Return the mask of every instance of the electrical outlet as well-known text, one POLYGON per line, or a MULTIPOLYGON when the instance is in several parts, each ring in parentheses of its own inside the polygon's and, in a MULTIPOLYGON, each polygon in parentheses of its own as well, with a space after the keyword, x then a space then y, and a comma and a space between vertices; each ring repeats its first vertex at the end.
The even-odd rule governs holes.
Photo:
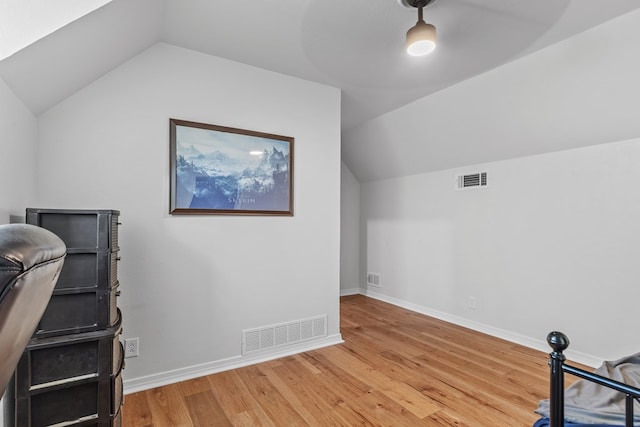
POLYGON ((135 338, 125 339, 124 344, 124 357, 126 358, 135 357, 139 356, 139 338, 135 338))
POLYGON ((470 296, 468 300, 468 308, 471 309, 476 309, 476 299, 474 296, 470 296))

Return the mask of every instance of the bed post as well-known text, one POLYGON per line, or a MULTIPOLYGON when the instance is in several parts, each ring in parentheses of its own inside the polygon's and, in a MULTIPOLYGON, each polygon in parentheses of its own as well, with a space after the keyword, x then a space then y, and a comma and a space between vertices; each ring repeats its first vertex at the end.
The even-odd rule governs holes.
POLYGON ((562 332, 554 331, 547 335, 547 342, 554 351, 550 354, 550 359, 549 364, 551 369, 550 380, 550 404, 549 427, 564 427, 564 376, 563 365, 566 359, 563 352, 569 345, 569 339, 562 332))

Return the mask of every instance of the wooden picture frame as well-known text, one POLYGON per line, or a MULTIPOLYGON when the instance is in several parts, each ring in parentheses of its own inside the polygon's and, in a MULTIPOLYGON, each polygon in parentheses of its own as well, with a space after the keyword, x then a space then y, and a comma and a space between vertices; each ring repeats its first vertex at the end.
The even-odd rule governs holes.
POLYGON ((294 138, 290 137, 228 127, 174 119, 170 119, 170 214, 259 215, 293 216, 293 170, 294 138))

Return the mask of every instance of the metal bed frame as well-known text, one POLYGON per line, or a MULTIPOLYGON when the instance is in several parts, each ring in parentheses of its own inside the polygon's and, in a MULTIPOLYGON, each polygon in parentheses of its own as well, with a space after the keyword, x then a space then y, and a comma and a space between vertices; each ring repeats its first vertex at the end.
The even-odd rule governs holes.
POLYGON ((569 340, 566 335, 561 332, 554 331, 548 334, 547 338, 547 342, 554 351, 550 354, 549 366, 551 371, 550 378, 550 406, 549 427, 564 427, 564 372, 618 391, 626 395, 625 416, 625 427, 633 427, 634 409, 634 399, 640 399, 640 389, 625 384, 599 375, 594 374, 573 366, 566 364, 566 358, 562 351, 567 349, 569 345, 569 340))

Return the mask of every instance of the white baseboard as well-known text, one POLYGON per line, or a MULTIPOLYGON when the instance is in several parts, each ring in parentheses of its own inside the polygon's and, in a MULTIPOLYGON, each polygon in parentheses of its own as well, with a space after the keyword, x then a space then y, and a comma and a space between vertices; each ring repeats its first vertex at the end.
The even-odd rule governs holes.
POLYGON ((142 377, 123 380, 124 389, 124 393, 128 394, 199 377, 255 364, 320 348, 342 343, 344 342, 340 334, 335 334, 318 340, 308 341, 295 345, 288 346, 283 348, 249 356, 238 356, 164 372, 154 374, 142 377))
MULTIPOLYGON (((248 356, 239 356, 159 373, 143 377, 128 379, 124 381, 124 392, 127 394, 220 372, 251 365, 307 351, 342 343, 344 342, 340 334, 336 334, 322 339, 291 346, 270 352, 248 356)), ((429 316, 454 324, 525 346, 546 353, 551 352, 545 340, 536 339, 523 335, 439 311, 423 306, 381 294, 367 289, 355 288, 341 290, 340 296, 360 294, 429 316)), ((595 368, 602 364, 602 359, 582 352, 567 350, 566 354, 569 360, 595 368)))
MULTIPOLYGON (((551 350, 545 340, 536 339, 523 335, 474 321, 461 317, 438 311, 416 304, 394 298, 366 289, 361 289, 360 294, 401 307, 406 309, 432 317, 457 325, 528 347, 548 354, 551 350)), ((569 360, 583 364, 594 368, 601 366, 603 359, 582 352, 567 350, 565 354, 569 360)))
POLYGON ((361 293, 361 290, 358 288, 351 288, 347 289, 340 289, 340 296, 343 296, 356 295, 361 293))

